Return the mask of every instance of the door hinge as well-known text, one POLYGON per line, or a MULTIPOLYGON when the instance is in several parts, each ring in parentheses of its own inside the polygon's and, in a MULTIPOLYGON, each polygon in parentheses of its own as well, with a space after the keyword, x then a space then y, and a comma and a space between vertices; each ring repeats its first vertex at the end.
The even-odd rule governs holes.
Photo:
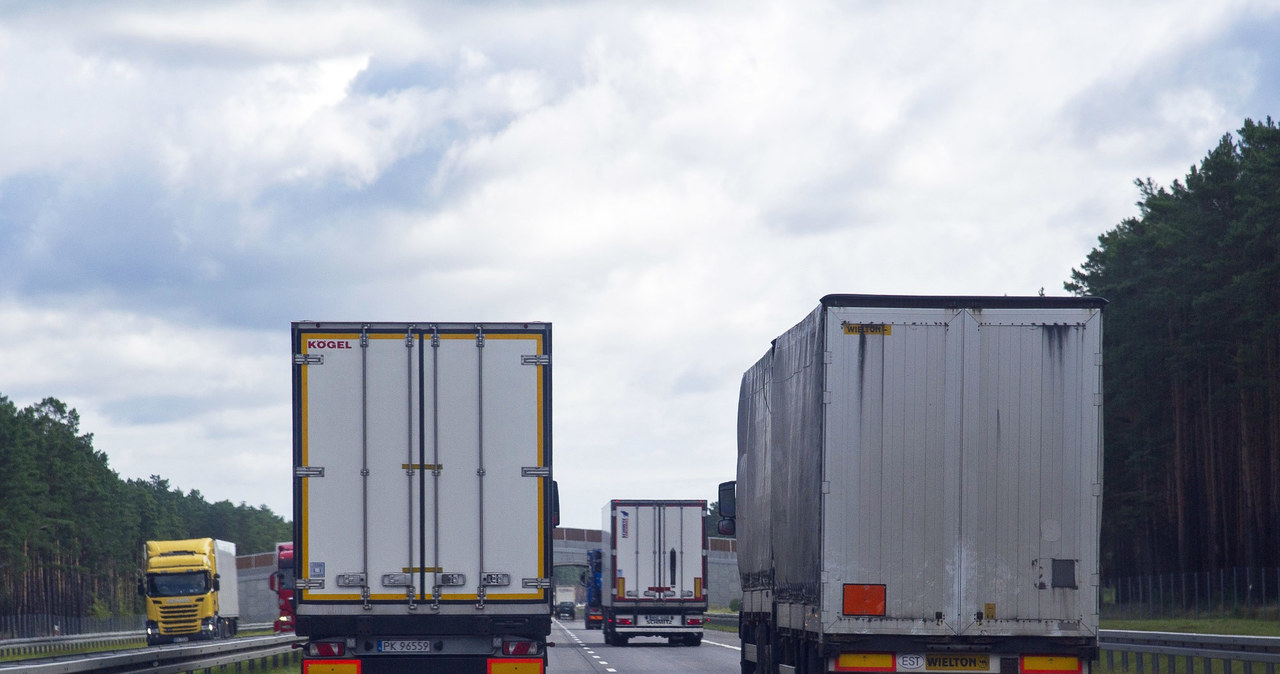
POLYGON ((549 477, 551 473, 550 467, 542 466, 530 466, 521 468, 521 477, 549 477))
POLYGON ((521 365, 548 366, 551 364, 551 359, 549 354, 543 354, 527 355, 521 355, 521 365))
POLYGON ((324 360, 323 354, 294 354, 294 365, 319 365, 323 364, 324 360))
POLYGON ((302 589, 322 589, 325 587, 325 583, 324 579, 300 578, 295 579, 295 587, 302 589))
POLYGON ((550 588, 552 584, 550 578, 522 578, 522 587, 527 588, 550 588))
POLYGON ((297 466, 294 470, 295 477, 303 478, 304 477, 324 477, 325 472, 325 468, 321 466, 297 466))

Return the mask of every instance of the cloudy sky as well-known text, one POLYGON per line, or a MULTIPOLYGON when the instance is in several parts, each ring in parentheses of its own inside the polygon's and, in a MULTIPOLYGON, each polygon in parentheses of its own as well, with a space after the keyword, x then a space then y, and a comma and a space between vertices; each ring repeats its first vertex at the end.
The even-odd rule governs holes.
POLYGON ((779 335, 831 293, 1055 295, 1105 231, 1137 212, 1137 177, 1168 185, 1247 119, 1280 114, 1280 3, 1239 1, 957 2, 581 2, 259 2, 0 2, 0 393, 21 407, 53 395, 72 406, 122 479, 159 474, 180 489, 290 514, 290 320, 547 321, 554 323, 554 448, 566 526, 596 527, 607 498, 715 498, 716 482, 733 478, 738 377, 779 335))

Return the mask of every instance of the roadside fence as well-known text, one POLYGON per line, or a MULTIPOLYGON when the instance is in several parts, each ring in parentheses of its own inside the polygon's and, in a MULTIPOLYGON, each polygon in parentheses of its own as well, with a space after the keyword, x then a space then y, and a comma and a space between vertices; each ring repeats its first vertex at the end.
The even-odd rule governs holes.
POLYGON ((1101 588, 1101 617, 1123 619, 1185 618, 1243 618, 1280 620, 1280 567, 1259 568, 1239 567, 1206 572, 1158 574, 1105 580, 1101 588))
POLYGON ((58 616, 47 614, 25 614, 23 615, 0 615, 0 639, 15 639, 135 631, 141 631, 145 624, 145 615, 98 618, 58 616))

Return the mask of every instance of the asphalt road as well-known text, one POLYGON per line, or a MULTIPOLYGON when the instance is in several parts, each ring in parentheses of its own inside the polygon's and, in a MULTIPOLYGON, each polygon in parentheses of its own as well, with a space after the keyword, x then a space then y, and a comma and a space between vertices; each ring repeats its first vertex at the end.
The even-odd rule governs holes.
POLYGON ((735 633, 706 630, 701 647, 670 646, 665 639, 646 637, 632 638, 627 646, 611 646, 604 643, 602 631, 596 630, 584 630, 581 621, 566 621, 554 620, 550 640, 557 644, 549 650, 548 671, 557 674, 567 673, 582 674, 658 674, 683 672, 721 674, 739 674, 740 647, 735 633))

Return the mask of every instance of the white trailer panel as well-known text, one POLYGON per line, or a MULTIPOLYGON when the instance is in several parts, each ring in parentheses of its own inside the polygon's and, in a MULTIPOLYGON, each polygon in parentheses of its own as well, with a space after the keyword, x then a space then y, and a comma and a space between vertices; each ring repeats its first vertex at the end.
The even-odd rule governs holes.
POLYGON ((604 560, 605 585, 602 600, 605 606, 645 606, 682 605, 704 611, 707 603, 706 570, 706 540, 703 517, 707 502, 695 500, 674 501, 670 500, 630 501, 614 500, 604 507, 606 537, 611 536, 610 549, 604 560))
POLYGON ((418 603, 432 604, 432 615, 518 612, 547 614, 550 601, 550 382, 549 378, 550 326, 544 323, 511 324, 295 323, 295 458, 299 483, 295 512, 300 548, 297 552, 299 615, 403 613, 418 603))
POLYGON ((222 618, 235 619, 240 617, 238 570, 236 560, 236 546, 234 542, 223 541, 214 539, 215 566, 219 579, 219 589, 217 593, 218 613, 222 618))

